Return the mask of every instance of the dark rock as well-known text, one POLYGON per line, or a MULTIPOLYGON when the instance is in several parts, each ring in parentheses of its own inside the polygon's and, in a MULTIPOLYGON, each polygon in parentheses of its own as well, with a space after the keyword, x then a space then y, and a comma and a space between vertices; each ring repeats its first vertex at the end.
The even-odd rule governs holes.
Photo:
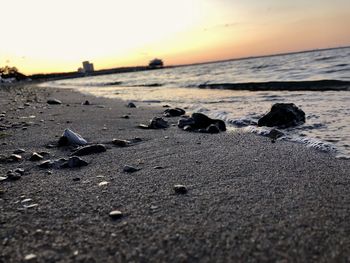
POLYGON ((178 184, 176 186, 175 184, 173 188, 176 194, 186 194, 188 192, 188 188, 187 190, 186 186, 178 184))
POLYGON ((140 169, 141 168, 136 168, 132 166, 126 165, 123 167, 123 172, 129 173, 133 173, 139 171, 140 169))
POLYGON ((226 131, 226 126, 224 121, 217 119, 212 119, 205 115, 201 113, 194 113, 189 117, 184 117, 178 121, 178 126, 179 128, 183 128, 184 130, 189 131, 195 130, 199 132, 208 132, 208 128, 215 134, 217 130, 222 131, 226 131), (216 126, 217 128, 218 129, 215 128, 213 126, 216 126), (208 127, 213 125, 211 128, 208 127))
POLYGON ((80 178, 79 177, 75 177, 74 179, 73 177, 73 181, 80 181, 80 178))
POLYGON ((113 138, 112 144, 113 144, 120 147, 125 147, 129 146, 131 142, 126 140, 114 139, 113 138))
POLYGON ((40 168, 46 169, 49 168, 53 167, 54 163, 52 160, 47 160, 42 162, 37 166, 40 168))
POLYGON ((136 106, 133 102, 129 102, 127 105, 128 108, 136 108, 136 106))
POLYGON ((118 219, 122 218, 123 217, 123 213, 122 212, 118 210, 113 210, 115 211, 111 211, 109 214, 110 217, 115 220, 118 219))
POLYGON ((59 100, 57 99, 50 99, 46 101, 48 102, 46 103, 53 105, 58 105, 63 103, 59 100))
POLYGON ((178 127, 181 128, 185 128, 187 126, 191 127, 193 131, 193 128, 192 128, 195 124, 195 123, 194 119, 193 119, 189 117, 184 117, 180 119, 179 119, 178 123, 178 127))
POLYGON ((206 129, 209 125, 213 124, 217 126, 220 130, 221 131, 226 131, 226 126, 224 121, 216 119, 212 119, 205 115, 201 113, 193 113, 191 116, 191 118, 195 121, 194 128, 200 129, 201 128, 206 129))
POLYGON ((149 128, 150 127, 152 129, 159 129, 168 128, 168 126, 169 126, 167 121, 160 117, 154 117, 150 122, 149 128))
POLYGON ((275 140, 285 135, 284 134, 284 133, 280 131, 277 129, 273 129, 268 133, 268 137, 269 137, 274 140, 275 140))
POLYGON ((84 166, 87 166, 88 164, 87 162, 76 156, 71 156, 73 157, 70 157, 66 163, 61 166, 63 168, 67 167, 72 168, 76 168, 84 166))
POLYGON ((58 141, 58 144, 57 142, 58 147, 67 146, 69 145, 69 142, 67 137, 63 136, 61 136, 58 141))
POLYGON ((29 159, 31 161, 39 161, 43 159, 43 156, 35 152, 34 152, 29 159))
POLYGON ((215 134, 220 132, 219 128, 215 125, 213 124, 211 124, 211 126, 210 124, 206 130, 208 133, 215 134))
POLYGON ((160 169, 164 169, 164 167, 160 166, 157 166, 153 167, 153 169, 160 170, 160 169))
POLYGON ((186 113, 185 110, 184 110, 180 108, 169 108, 164 111, 163 116, 168 117, 175 117, 183 115, 186 113))
POLYGON ((272 107, 269 113, 264 116, 258 120, 258 126, 265 126, 272 127, 276 126, 282 128, 286 128, 296 126, 305 123, 305 113, 294 104, 292 103, 275 103, 272 107))
POLYGON ((93 144, 95 145, 90 145, 81 147, 77 150, 72 153, 72 155, 78 156, 82 156, 92 154, 104 152, 106 151, 106 147, 102 144, 93 144))
POLYGON ((161 106, 164 108, 169 108, 170 106, 166 104, 166 105, 161 106))
POLYGON ((16 173, 21 174, 19 175, 24 175, 25 171, 25 170, 21 168, 17 168, 13 171, 16 173))
POLYGON ((12 173, 8 173, 7 175, 8 179, 13 181, 21 179, 21 175, 20 174, 11 172, 12 173))
POLYGON ((22 156, 16 154, 12 154, 6 159, 10 162, 18 162, 22 160, 22 156))
POLYGON ((121 118, 128 119, 130 118, 129 115, 125 115, 121 116, 121 118))
POLYGON ((23 149, 16 149, 16 150, 12 152, 15 154, 21 154, 27 152, 23 149))
POLYGON ((90 103, 87 99, 86 101, 81 104, 83 105, 90 105, 90 103))
POLYGON ((169 125, 167 121, 160 117, 154 117, 150 122, 148 125, 142 124, 141 124, 137 127, 144 129, 164 129, 169 127, 169 125))

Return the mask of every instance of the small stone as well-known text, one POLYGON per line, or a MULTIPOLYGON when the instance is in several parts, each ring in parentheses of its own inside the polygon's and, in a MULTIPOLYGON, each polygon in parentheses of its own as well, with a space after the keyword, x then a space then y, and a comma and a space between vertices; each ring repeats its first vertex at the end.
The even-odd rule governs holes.
POLYGON ((126 165, 125 165, 123 169, 123 172, 129 173, 133 173, 140 170, 139 168, 136 168, 132 166, 126 165))
POLYGON ((175 117, 183 115, 186 113, 185 110, 184 110, 180 108, 169 108, 164 111, 163 116, 168 117, 175 117))
POLYGON ((34 152, 29 159, 31 161, 38 161, 43 159, 43 156, 35 152, 34 152))
POLYGON ((123 213, 122 212, 118 210, 113 210, 115 211, 111 211, 109 214, 110 217, 115 220, 115 219, 119 219, 123 217, 123 213))
POLYGON ((109 129, 107 127, 103 127, 102 130, 104 130, 104 131, 109 129))
POLYGON ((136 108, 136 106, 133 102, 129 102, 127 105, 128 108, 136 108))
POLYGON ((40 168, 46 169, 47 168, 51 168, 53 166, 54 162, 50 160, 47 160, 42 162, 37 166, 40 168))
POLYGON ((46 103, 53 105, 58 105, 63 103, 59 100, 57 99, 50 99, 46 101, 48 102, 46 103))
POLYGON ((109 184, 109 182, 105 181, 101 182, 97 185, 100 186, 105 186, 109 184))
POLYGON ((0 176, 0 182, 7 180, 8 179, 7 175, 6 177, 4 176, 0 176))
POLYGON ((19 175, 24 175, 25 171, 25 170, 21 168, 17 168, 13 171, 16 173, 21 174, 19 175))
POLYGON ((23 200, 22 199, 21 203, 25 203, 30 202, 33 200, 29 198, 27 198, 23 200))
POLYGON ((25 256, 24 259, 26 261, 28 261, 36 259, 38 257, 34 254, 29 254, 25 256))
POLYGON ((176 194, 186 194, 188 191, 186 187, 186 186, 178 184, 176 186, 175 184, 173 188, 176 194))
POLYGON ((33 208, 38 206, 38 204, 31 204, 29 205, 24 205, 24 207, 28 209, 33 208))
POLYGON ((130 118, 129 115, 125 115, 121 116, 121 118, 128 119, 130 118))
POLYGON ((165 168, 161 166, 156 166, 154 167, 152 168, 154 169, 158 169, 156 170, 163 169, 165 168))
MULTIPOLYGON (((76 156, 73 156, 68 159, 67 166, 70 168, 74 168, 78 167, 87 166, 88 164, 87 162, 76 156)), ((62 166, 65 167, 65 165, 62 166)))
POLYGON ((104 152, 106 151, 106 147, 102 144, 96 144, 92 145, 84 146, 80 148, 74 152, 73 151, 72 155, 77 156, 81 156, 98 153, 104 152))
POLYGON ((8 173, 7 175, 8 179, 13 181, 21 179, 21 175, 16 173, 8 173))
POLYGON ((20 148, 21 149, 15 149, 17 150, 13 151, 13 154, 21 154, 27 152, 25 150, 20 148))
POLYGON ((46 172, 48 175, 52 175, 52 171, 48 171, 46 172))
POLYGON ((117 146, 121 147, 125 147, 129 146, 131 142, 126 140, 114 139, 113 139, 112 143, 117 146))
POLYGON ((24 106, 30 106, 30 104, 29 103, 25 103, 24 106))
POLYGON ((72 181, 78 181, 82 180, 78 177, 76 177, 72 179, 74 180, 72 181))
POLYGON ((17 154, 12 154, 8 157, 8 161, 13 162, 18 162, 22 160, 22 156, 21 156, 17 154))
POLYGON ((90 103, 87 99, 86 101, 81 104, 83 105, 90 105, 90 103))

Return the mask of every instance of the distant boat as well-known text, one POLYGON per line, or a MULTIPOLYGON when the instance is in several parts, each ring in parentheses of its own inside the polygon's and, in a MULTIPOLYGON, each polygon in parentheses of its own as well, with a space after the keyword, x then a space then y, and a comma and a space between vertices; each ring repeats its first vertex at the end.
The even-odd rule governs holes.
POLYGON ((163 61, 160 59, 156 58, 152 60, 149 63, 149 68, 162 68, 164 65, 163 61))

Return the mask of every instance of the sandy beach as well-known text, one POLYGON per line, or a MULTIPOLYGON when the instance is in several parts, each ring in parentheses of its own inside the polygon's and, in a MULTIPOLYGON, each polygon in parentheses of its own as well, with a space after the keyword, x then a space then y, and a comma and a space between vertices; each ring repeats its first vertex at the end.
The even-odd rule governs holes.
POLYGON ((138 124, 147 122, 155 116, 162 116, 163 107, 146 107, 128 108, 125 101, 93 97, 65 89, 42 88, 33 84, 29 85, 0 88, 0 156, 0 176, 5 178, 8 171, 23 167, 24 173, 19 180, 4 180, 0 182, 0 262, 244 262, 350 262, 350 195, 349 160, 342 160, 299 144, 278 140, 273 144, 270 139, 252 134, 236 132, 224 132, 217 134, 192 133, 181 130, 176 125, 179 118, 166 118, 171 125, 168 129, 146 130, 137 128, 138 124), (72 153, 69 147, 47 147, 56 143, 66 128, 70 128, 84 137, 88 142, 103 143, 108 151, 80 157, 89 164, 82 168, 42 169, 38 167, 39 161, 29 161, 32 152, 43 153, 44 160, 66 158, 72 153), (118 147, 110 143, 114 139, 131 140, 137 138, 142 140, 127 147, 118 147), (18 162, 3 161, 17 149, 25 149, 18 162), (173 188, 176 184, 185 185, 189 191, 185 194, 176 194, 173 188), (124 215, 119 219, 113 219, 108 214, 114 210, 120 210, 124 215), (141 169, 133 173, 123 172, 125 164, 141 169), (49 98, 59 99, 63 104, 53 105, 46 104, 49 98), (91 105, 81 105, 87 99, 91 105))

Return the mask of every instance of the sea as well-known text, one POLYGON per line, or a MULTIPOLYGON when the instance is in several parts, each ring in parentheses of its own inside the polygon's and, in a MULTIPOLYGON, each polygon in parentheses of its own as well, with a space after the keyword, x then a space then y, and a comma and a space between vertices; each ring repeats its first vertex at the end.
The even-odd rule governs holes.
POLYGON ((140 105, 153 105, 157 106, 166 105, 185 108, 188 113, 195 112, 201 112, 213 118, 218 118, 224 120, 232 131, 252 132, 263 136, 267 134, 271 128, 255 126, 258 119, 269 111, 272 105, 276 103, 294 103, 306 113, 306 123, 300 126, 283 130, 285 136, 280 140, 287 140, 333 154, 339 158, 350 159, 350 87, 349 83, 350 79, 350 47, 340 48, 242 59, 152 70, 77 78, 53 81, 41 84, 48 87, 68 88, 97 96, 120 99, 140 105), (325 90, 325 86, 332 86, 334 90, 325 90), (252 83, 258 83, 250 89, 252 83), (337 89, 338 85, 344 88, 337 89))

